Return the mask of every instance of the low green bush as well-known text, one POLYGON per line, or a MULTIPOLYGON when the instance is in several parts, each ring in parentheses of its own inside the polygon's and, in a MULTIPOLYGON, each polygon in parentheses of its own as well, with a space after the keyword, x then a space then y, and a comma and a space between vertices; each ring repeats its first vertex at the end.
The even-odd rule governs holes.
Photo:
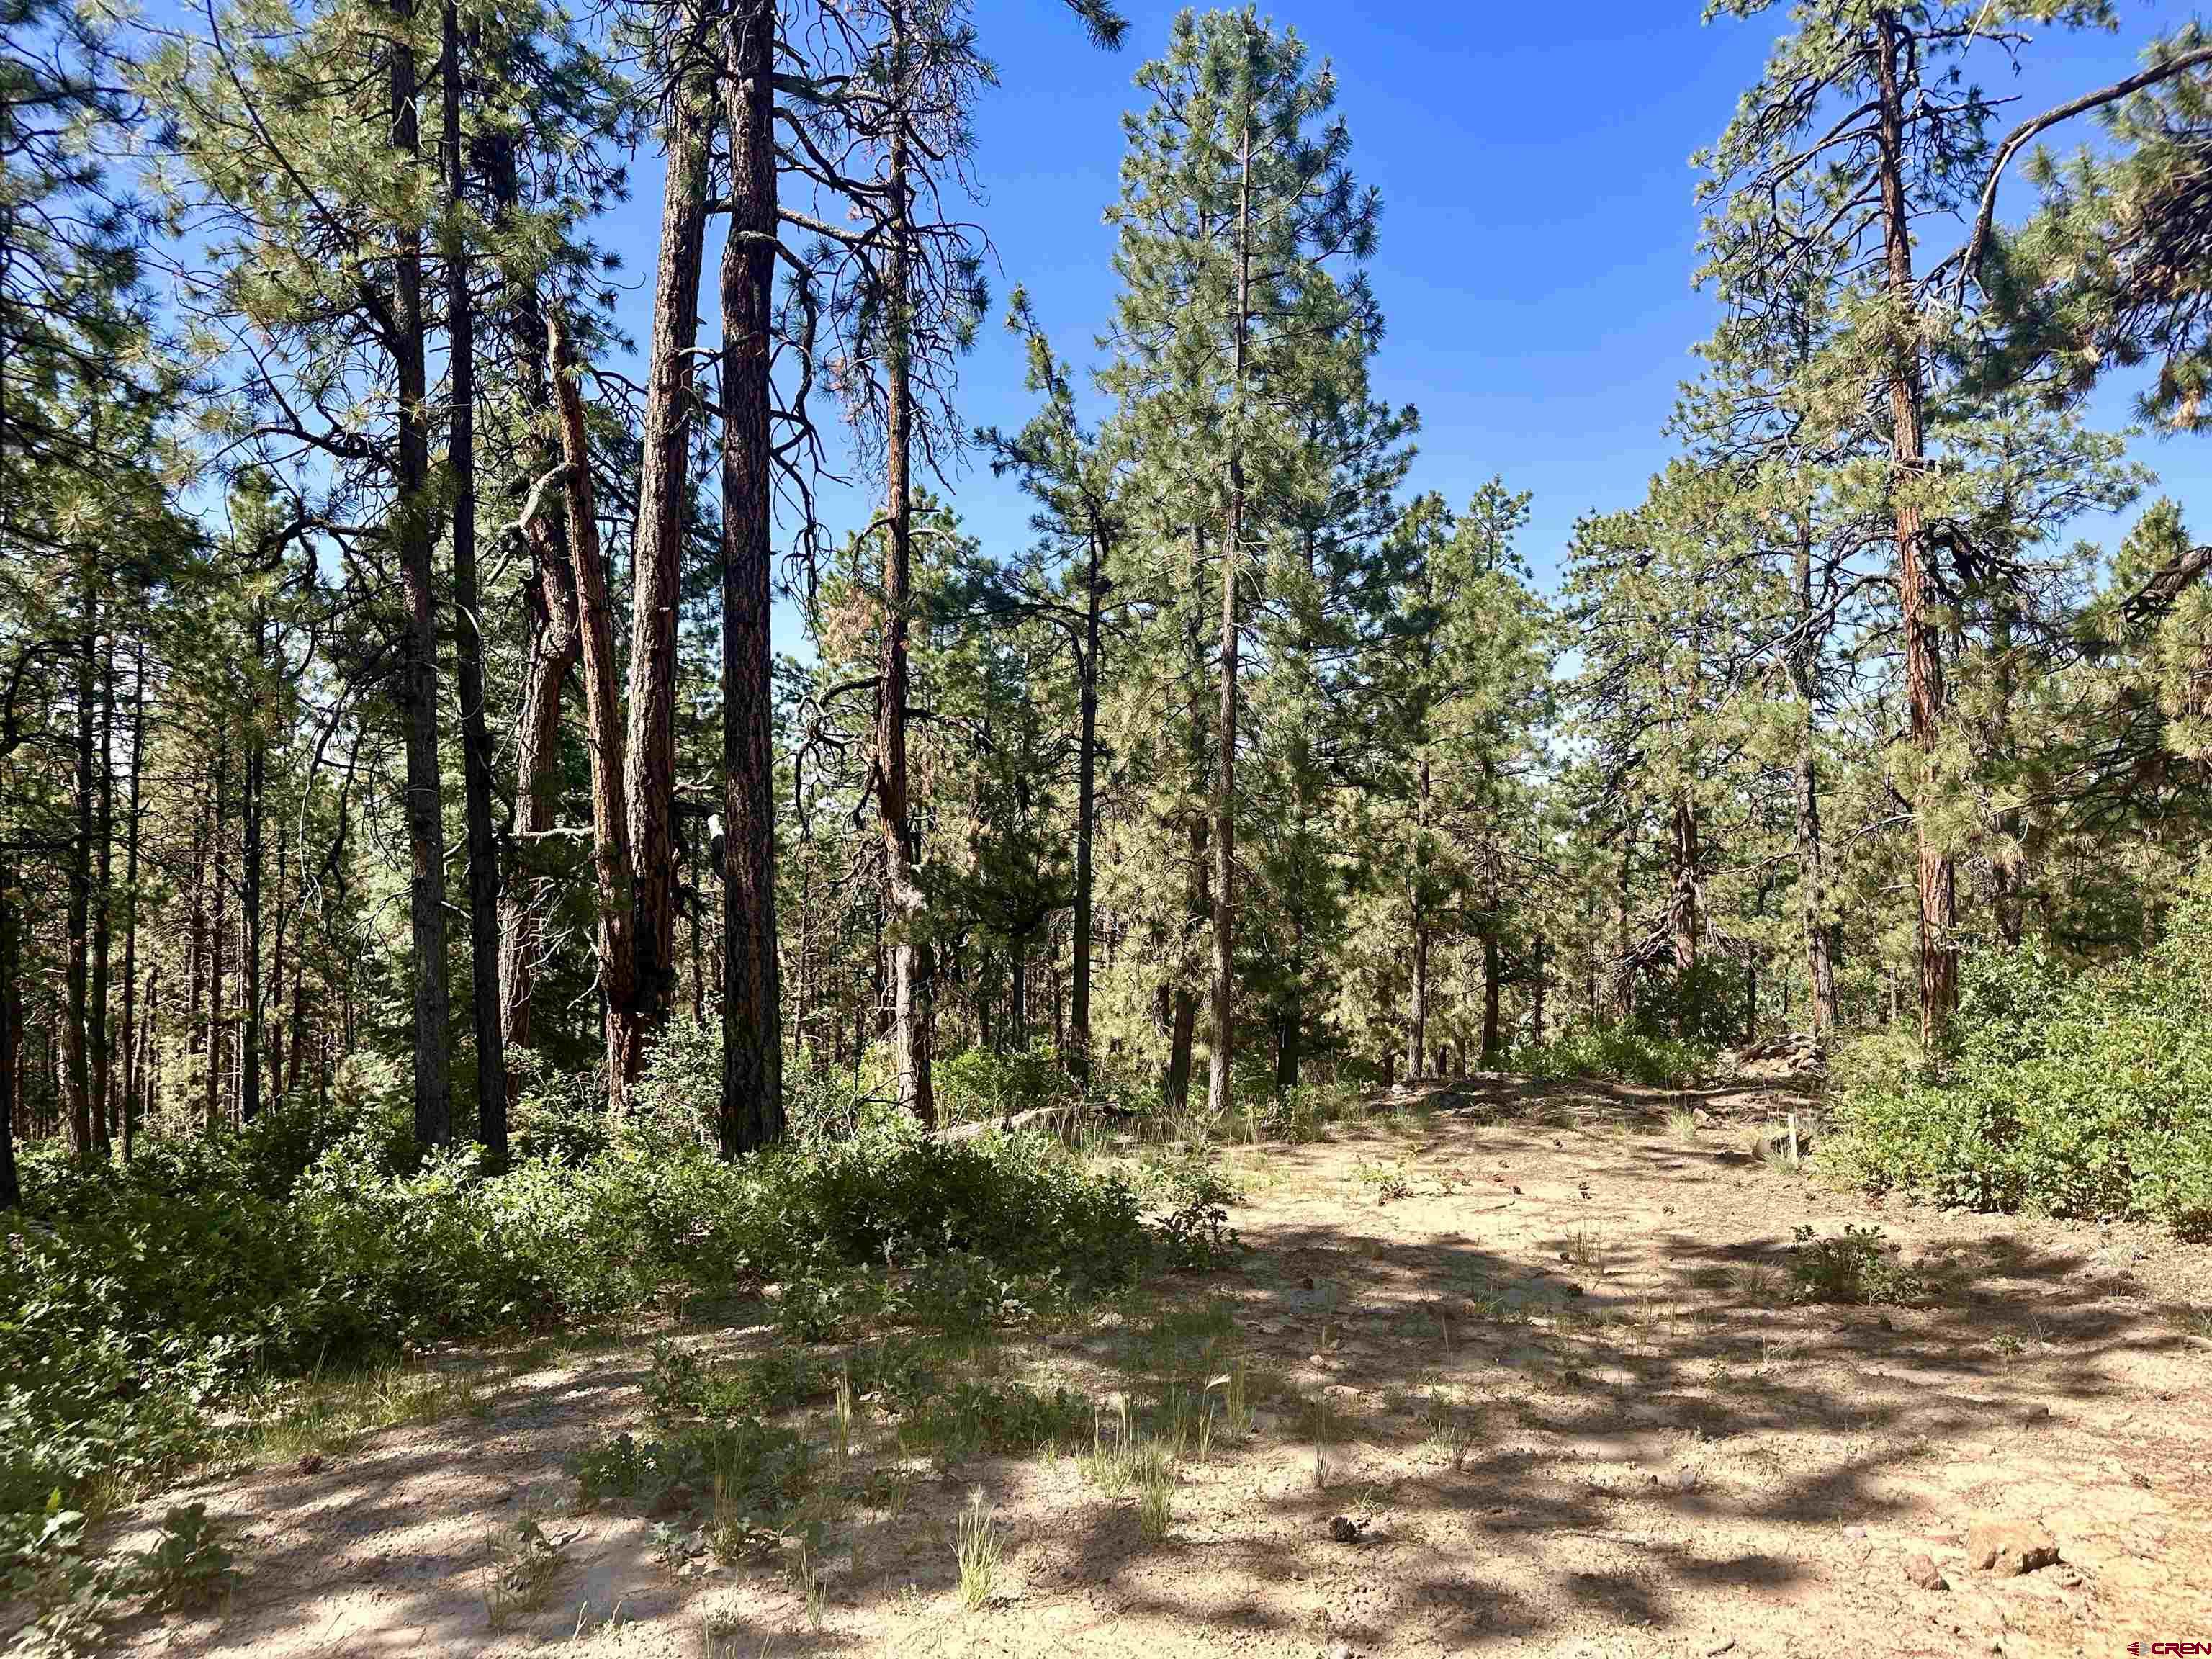
POLYGON ((718 1504, 736 1506, 757 1522, 773 1524, 805 1493, 809 1449, 794 1431, 742 1417, 692 1425, 662 1439, 641 1439, 627 1432, 589 1446, 569 1461, 568 1471, 578 1483, 580 1502, 590 1507, 612 1498, 641 1503, 650 1507, 714 1498, 718 1504))
POLYGON ((1583 1077, 1631 1082, 1656 1088, 1690 1088, 1711 1075, 1717 1062, 1717 1050, 1707 1042, 1660 1034, 1638 1024, 1574 1026, 1540 1043, 1524 1042, 1509 1052, 1504 1066, 1510 1072, 1544 1080, 1583 1077))
POLYGON ((932 1139, 907 1120, 878 1118, 843 1136, 723 1164, 658 1102, 647 1127, 592 1152, 567 1139, 559 1152, 487 1177, 468 1150, 437 1154, 410 1171, 386 1152, 386 1114, 371 1100, 352 1121, 318 1133, 325 1150, 286 1184, 268 1167, 267 1138, 249 1133, 192 1147, 155 1144, 128 1170, 88 1174, 42 1155, 25 1158, 26 1215, 0 1256, 0 1511, 29 1512, 100 1477, 140 1485, 204 1453, 210 1406, 252 1381, 494 1332, 574 1325, 681 1295, 715 1295, 775 1283, 786 1326, 811 1340, 876 1318, 935 1330, 975 1329, 1026 1318, 1043 1305, 1120 1288, 1153 1264, 1188 1265, 1223 1243, 1218 1225, 1176 1208, 1157 1224, 1119 1176, 1094 1172, 1045 1137, 932 1139))
POLYGON ((1795 1301, 1863 1305, 1911 1303, 1922 1299, 1928 1289, 1920 1274, 1900 1261, 1898 1247, 1885 1241, 1879 1228, 1845 1225, 1839 1235, 1819 1238, 1808 1224, 1796 1228, 1788 1263, 1795 1301))
POLYGON ((993 1121, 1035 1106, 1071 1103, 1078 1097, 1074 1085, 1060 1064, 1047 1039, 1038 1038, 1026 1049, 1000 1052, 973 1047, 944 1059, 933 1069, 933 1084, 939 1121, 945 1125, 993 1121))
POLYGON ((2141 958, 2078 971, 2036 950, 1977 952, 1966 960, 1950 1050, 1940 1069, 1898 1042, 1865 1042, 1845 1049, 1832 1090, 1838 1137, 1826 1158, 1846 1178, 1875 1191, 1901 1189, 1964 1207, 2087 1218, 2124 1217, 2160 1221, 2188 1237, 2212 1236, 2212 870, 2189 884, 2161 942, 2141 958))

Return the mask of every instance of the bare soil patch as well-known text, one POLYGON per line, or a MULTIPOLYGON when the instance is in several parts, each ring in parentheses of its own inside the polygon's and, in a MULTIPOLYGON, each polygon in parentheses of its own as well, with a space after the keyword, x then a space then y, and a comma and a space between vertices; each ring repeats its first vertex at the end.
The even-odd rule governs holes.
MULTIPOLYGON (((977 1345, 976 1373, 1060 1382, 1094 1400, 1152 1402, 1242 1355, 1253 1427, 1181 1457, 1165 1538, 1144 1538, 1133 1492, 1109 1497, 1085 1470, 1091 1443, 951 1463, 902 1454, 895 1425, 862 1413, 840 1501, 822 1512, 817 1629, 793 1548, 680 1572, 655 1556, 658 1517, 615 1507, 579 1513, 565 1456, 643 1420, 650 1335, 511 1376, 477 1413, 375 1434, 313 1469, 269 1468, 167 1494, 121 1518, 125 1534, 196 1498, 231 1524, 247 1577, 224 1613, 137 1626, 123 1650, 149 1655, 586 1654, 1424 1655, 1501 1650, 1565 1654, 2122 1654, 2132 1640, 2212 1640, 2208 1255, 2153 1232, 1878 1206, 1756 1157, 1749 1148, 1792 1099, 1751 1087, 1691 1094, 1488 1079, 1437 1088, 1310 1144, 1237 1150, 1228 1162, 1247 1194, 1231 1217, 1249 1248, 1238 1269, 1153 1287, 1072 1326, 977 1345), (1789 1267, 1794 1229, 1833 1236, 1875 1224, 1926 1291, 1909 1306, 1799 1304, 1789 1267), (487 1541, 533 1515, 557 1552, 526 1606, 493 1611, 487 1541), (984 1606, 963 1607, 953 1543, 957 1518, 980 1491, 1003 1551, 984 1606), (1968 1532, 1978 1522, 2045 1529, 2060 1560, 2013 1577, 1969 1562, 1968 1532)), ((723 1353, 776 1342, 758 1308, 681 1335, 723 1353)))

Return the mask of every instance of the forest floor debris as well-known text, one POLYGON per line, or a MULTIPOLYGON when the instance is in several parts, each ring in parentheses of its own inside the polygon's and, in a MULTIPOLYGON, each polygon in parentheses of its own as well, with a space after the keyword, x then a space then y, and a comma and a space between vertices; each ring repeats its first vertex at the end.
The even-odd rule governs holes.
POLYGON ((648 1420, 654 1334, 726 1364, 772 1352, 779 1337, 757 1307, 605 1346, 505 1358, 489 1407, 374 1430, 338 1449, 157 1495, 109 1522, 114 1547, 141 1542, 167 1509, 196 1501, 227 1528, 244 1575, 225 1607, 147 1618, 121 1632, 125 1653, 266 1658, 350 1654, 930 1655, 1704 1654, 2103 1653, 2212 1633, 2212 1515, 2203 1504, 2203 1448, 2212 1437, 2212 1257, 2148 1227, 2072 1225, 1869 1203, 1759 1153, 1784 1097, 1744 1086, 1683 1091, 1487 1079, 1429 1087, 1304 1144, 1227 1149, 1245 1254, 1237 1268, 1154 1283, 1057 1327, 935 1346, 937 1406, 904 1399, 902 1419, 845 1385, 775 1419, 808 1443, 815 1485, 798 1510, 726 1559, 691 1545, 732 1521, 711 1492, 582 1509, 570 1462, 648 1420), (2061 1565, 2011 1577, 1971 1571, 1970 1527, 2049 1539, 2061 1565))

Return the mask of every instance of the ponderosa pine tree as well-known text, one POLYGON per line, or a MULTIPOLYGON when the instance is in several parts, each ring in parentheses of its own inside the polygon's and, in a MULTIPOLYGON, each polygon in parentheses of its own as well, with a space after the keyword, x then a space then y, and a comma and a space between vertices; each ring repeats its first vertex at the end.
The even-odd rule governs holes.
MULTIPOLYGON (((1938 826, 1954 783, 1944 757, 1941 598, 1929 530, 1928 404, 1948 323, 1941 269, 1916 264, 1918 228, 1974 200, 1989 154, 1995 103, 1965 76, 1966 54, 2015 55, 2026 43, 2024 21, 2086 27, 2112 21, 2110 0, 1815 0, 1800 6, 1720 141, 1696 159, 1708 174, 1700 195, 1715 207, 1705 222, 1704 276, 1729 301, 1741 290, 1779 290, 1815 278, 1841 286, 1843 318, 1818 369, 1840 409, 1885 404, 1899 622, 1911 743, 1919 754, 1911 790, 1917 841, 1918 977, 1923 1041, 1937 1042, 1956 1003, 1958 948, 1954 854, 1938 826)), ((1747 18, 1768 12, 1774 0, 1718 0, 1712 11, 1747 18)))
POLYGON ((1027 354, 1027 389, 1043 398, 1043 408, 1012 437, 994 430, 977 434, 988 451, 994 472, 1012 472, 1038 506, 1030 524, 1042 539, 1041 549, 1066 567, 1057 589, 1040 568, 1024 580, 992 583, 985 601, 994 611, 1040 620, 1063 632, 1074 659, 1079 690, 1073 915, 1073 961, 1068 1058, 1078 1081, 1088 1082, 1091 1067, 1094 842, 1097 816, 1099 695, 1106 616, 1115 551, 1127 532, 1121 459, 1111 441, 1087 431, 1079 417, 1070 368, 1055 356, 1022 290, 1014 290, 1006 325, 1023 338, 1027 354))
POLYGON ((1121 198, 1109 213, 1119 238, 1115 265, 1122 284, 1113 343, 1118 356, 1106 383, 1129 406, 1166 394, 1184 409, 1205 408, 1211 501, 1219 571, 1210 836, 1212 936, 1209 1109, 1218 1117, 1230 1112, 1235 1028, 1239 661, 1258 544, 1247 514, 1255 476, 1268 447, 1284 441, 1279 404, 1302 352, 1371 323, 1372 301, 1362 275, 1335 282, 1333 270, 1362 264, 1372 249, 1380 198, 1356 185, 1348 167, 1350 135, 1334 108, 1334 79, 1327 65, 1314 70, 1296 33, 1273 28, 1250 8, 1177 17, 1167 52, 1138 74, 1148 106, 1127 118, 1121 198))

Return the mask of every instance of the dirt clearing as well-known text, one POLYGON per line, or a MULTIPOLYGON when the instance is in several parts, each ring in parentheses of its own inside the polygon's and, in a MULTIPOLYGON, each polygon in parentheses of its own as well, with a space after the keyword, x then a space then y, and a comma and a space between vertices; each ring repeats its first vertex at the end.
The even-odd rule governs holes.
MULTIPOLYGON (((2133 1641, 2212 1641, 2211 1267, 2204 1252, 2140 1228, 2065 1225, 1869 1204, 1755 1154, 1787 1098, 1487 1080, 1435 1091, 1305 1144, 1232 1151, 1241 1267, 1149 1287, 1065 1327, 965 1345, 946 1375, 1062 1389, 1081 1402, 1080 1426, 1021 1456, 928 1449, 859 1399, 840 1460, 829 1407, 789 1414, 827 1470, 803 1530, 723 1564, 690 1541, 710 1494, 581 1510, 564 1460, 646 1419, 653 1335, 507 1373, 469 1412, 375 1434, 331 1455, 167 1493, 122 1517, 122 1534, 193 1498, 229 1523, 246 1577, 226 1613, 131 1626, 124 1651, 182 1655, 576 1654, 1261 1655, 2124 1653, 2133 1641), (2056 1547, 2057 1560, 2010 1577, 1972 1562, 1991 1543, 2056 1547), (1800 1300, 1807 1284, 1905 1297, 1866 1305, 1800 1300), (1119 1449, 1125 1421, 1165 1469, 1132 1474, 1119 1449)), ((672 1336, 714 1356, 769 1352, 781 1339, 757 1308, 672 1336)))

